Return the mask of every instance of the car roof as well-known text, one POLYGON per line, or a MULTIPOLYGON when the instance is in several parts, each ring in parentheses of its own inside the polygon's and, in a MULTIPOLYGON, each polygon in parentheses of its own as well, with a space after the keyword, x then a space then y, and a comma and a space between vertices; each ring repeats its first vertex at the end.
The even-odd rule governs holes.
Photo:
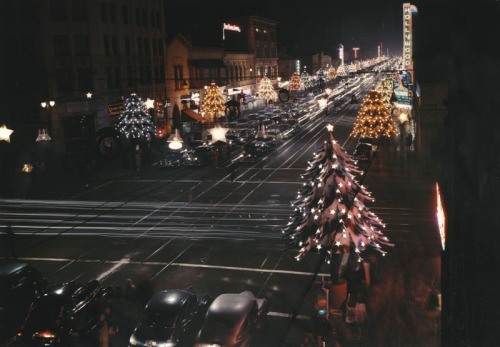
POLYGON ((234 293, 220 294, 212 303, 208 309, 207 316, 227 316, 229 315, 234 316, 235 319, 241 319, 245 318, 247 314, 251 309, 255 299, 254 295, 250 291, 246 291, 238 294, 234 293))
POLYGON ((13 262, 1 262, 0 265, 0 277, 5 276, 9 276, 18 272, 25 268, 29 268, 31 266, 26 263, 22 262, 15 261, 13 262))
POLYGON ((146 309, 154 309, 168 307, 178 307, 183 306, 186 301, 192 296, 194 296, 194 294, 185 290, 173 289, 171 290, 165 290, 157 293, 153 297, 146 305, 146 309))
POLYGON ((73 295, 76 292, 77 288, 78 290, 81 286, 82 285, 74 282, 65 282, 67 283, 62 283, 54 286, 48 289, 45 295, 52 296, 69 296, 73 295))

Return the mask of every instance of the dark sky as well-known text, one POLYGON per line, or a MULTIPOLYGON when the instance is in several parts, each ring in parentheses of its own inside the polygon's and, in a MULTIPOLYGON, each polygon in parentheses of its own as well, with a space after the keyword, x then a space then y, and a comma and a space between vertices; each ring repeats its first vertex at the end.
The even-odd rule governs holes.
POLYGON ((213 36, 219 38, 221 32, 220 23, 228 18, 249 15, 258 15, 278 21, 278 44, 287 46, 292 50, 296 49, 299 53, 316 53, 323 49, 326 53, 333 54, 338 44, 342 42, 347 49, 357 46, 364 50, 371 50, 375 52, 380 41, 384 41, 384 46, 389 48, 390 53, 401 54, 402 48, 402 7, 403 1, 393 0, 287 0, 231 0, 203 0, 166 0, 167 24, 168 33, 174 33, 178 31, 199 33, 193 35, 206 37, 213 36))

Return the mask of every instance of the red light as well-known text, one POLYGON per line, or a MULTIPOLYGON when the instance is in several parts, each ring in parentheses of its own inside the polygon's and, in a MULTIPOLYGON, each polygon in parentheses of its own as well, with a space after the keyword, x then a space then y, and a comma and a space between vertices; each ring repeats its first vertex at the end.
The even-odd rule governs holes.
POLYGON ((321 308, 322 307, 326 305, 326 301, 325 299, 322 299, 318 300, 318 304, 321 308))

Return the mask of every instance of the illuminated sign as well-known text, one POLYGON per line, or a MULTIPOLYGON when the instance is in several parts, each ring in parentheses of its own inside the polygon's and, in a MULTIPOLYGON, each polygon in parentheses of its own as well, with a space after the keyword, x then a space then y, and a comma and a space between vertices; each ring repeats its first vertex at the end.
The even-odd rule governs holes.
POLYGON ((340 44, 338 49, 339 51, 339 58, 341 61, 341 65, 344 65, 344 46, 341 44, 340 44))
POLYGON ((226 30, 241 32, 241 30, 239 26, 230 24, 223 23, 223 29, 226 30))
POLYGON ((359 49, 359 47, 355 47, 351 48, 354 50, 354 57, 356 60, 357 56, 357 52, 359 49))
POLYGON ((381 52, 381 48, 379 44, 378 49, 378 53, 377 57, 380 57, 381 52))
POLYGON ((296 70, 297 74, 301 75, 300 74, 300 60, 296 60, 295 65, 296 66, 296 70))
POLYGON ((403 6, 403 68, 409 70, 413 70, 412 53, 412 13, 416 13, 417 9, 415 5, 411 5, 410 3, 404 3, 403 6))
POLYGON ((443 250, 445 249, 445 243, 446 239, 445 230, 445 215, 443 207, 438 183, 436 183, 437 206, 437 215, 439 231, 443 250))

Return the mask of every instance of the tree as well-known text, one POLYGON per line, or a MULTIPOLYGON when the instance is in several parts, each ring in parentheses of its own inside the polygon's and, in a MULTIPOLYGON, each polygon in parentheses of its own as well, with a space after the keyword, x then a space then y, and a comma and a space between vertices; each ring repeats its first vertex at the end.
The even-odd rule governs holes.
POLYGON ((274 90, 271 80, 266 76, 264 76, 261 81, 259 85, 258 94, 259 94, 259 98, 263 99, 267 102, 271 100, 276 100, 277 96, 276 92, 274 90))
POLYGON ((225 103, 222 95, 217 85, 213 81, 207 89, 199 112, 211 122, 217 122, 217 117, 220 113, 225 111, 225 103))
POLYGON ((147 137, 149 135, 156 135, 156 128, 150 115, 146 111, 143 101, 133 92, 126 100, 124 104, 125 108, 124 112, 120 116, 116 129, 127 138, 131 138, 137 140, 147 137))
POLYGON ((379 83, 376 88, 376 91, 380 93, 381 95, 382 101, 385 106, 389 111, 392 107, 391 103, 390 101, 392 96, 393 88, 392 76, 390 75, 386 75, 379 83))
POLYGON ((380 93, 375 90, 371 90, 364 100, 363 105, 358 114, 351 136, 371 137, 376 139, 382 136, 388 137, 398 134, 397 127, 395 126, 393 118, 389 111, 384 104, 380 93))
POLYGON ((293 91, 294 97, 297 97, 297 90, 301 90, 304 89, 301 83, 300 76, 295 72, 291 75, 290 81, 288 86, 288 90, 293 91))
POLYGON ((312 86, 311 79, 311 78, 307 71, 304 68, 304 70, 300 76, 301 83, 306 90, 312 86))
POLYGON ((326 80, 326 75, 323 68, 319 68, 319 70, 317 72, 316 77, 317 75, 317 80, 324 79, 322 80, 326 80))
POLYGON ((338 76, 344 77, 348 75, 348 72, 345 64, 341 64, 343 65, 340 65, 337 71, 338 76))
POLYGON ((327 74, 328 79, 331 80, 335 79, 337 77, 337 73, 334 67, 333 69, 333 66, 331 66, 328 71, 327 74))
POLYGON ((366 202, 375 200, 367 190, 355 179, 355 174, 363 174, 357 168, 353 159, 333 138, 333 126, 328 124, 329 139, 318 154, 315 153, 313 159, 309 161, 309 166, 301 177, 309 181, 299 190, 297 198, 292 204, 295 208, 287 227, 282 230, 285 238, 292 246, 301 248, 295 259, 300 260, 309 252, 316 249, 325 257, 325 261, 331 265, 331 274, 333 282, 337 280, 339 273, 338 269, 339 263, 334 256, 347 253, 356 256, 359 262, 363 261, 363 257, 374 251, 379 252, 383 257, 386 253, 380 245, 393 246, 379 229, 385 227, 381 220, 367 208, 366 202))

